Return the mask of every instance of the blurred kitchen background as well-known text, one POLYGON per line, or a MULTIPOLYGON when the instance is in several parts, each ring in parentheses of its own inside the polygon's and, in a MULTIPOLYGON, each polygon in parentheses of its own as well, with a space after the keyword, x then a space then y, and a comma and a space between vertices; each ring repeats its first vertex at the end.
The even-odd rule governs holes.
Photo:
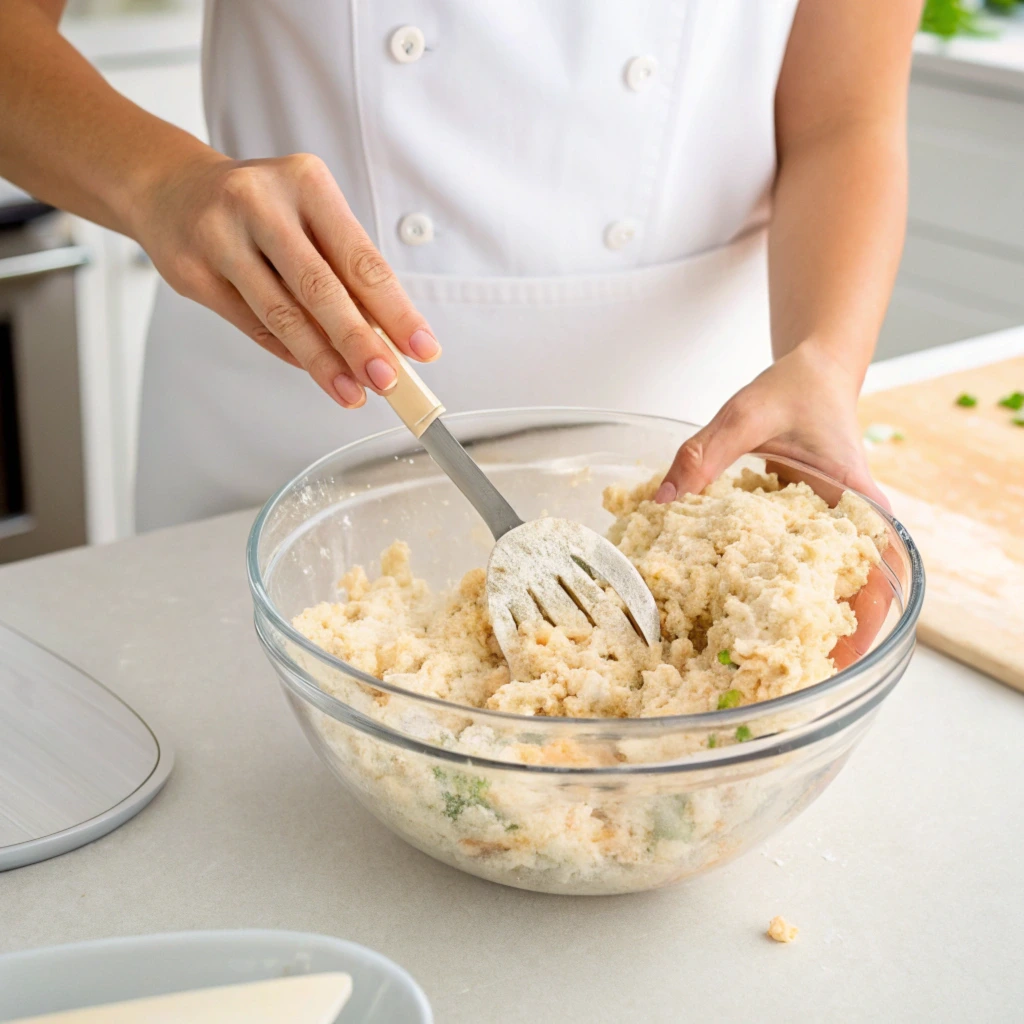
MULTIPOLYGON (((132 241, 78 219, 47 209, 0 180, 0 563, 84 543, 103 543, 130 535, 137 408, 146 331, 157 276, 144 252, 132 241)), ((910 214, 905 255, 876 356, 882 359, 1024 323, 1024 7, 1015 0, 990 0, 984 11, 969 0, 928 0, 923 31, 917 40, 910 96, 910 214)), ((122 93, 157 115, 205 139, 200 80, 202 13, 200 0, 70 0, 62 31, 122 93)))

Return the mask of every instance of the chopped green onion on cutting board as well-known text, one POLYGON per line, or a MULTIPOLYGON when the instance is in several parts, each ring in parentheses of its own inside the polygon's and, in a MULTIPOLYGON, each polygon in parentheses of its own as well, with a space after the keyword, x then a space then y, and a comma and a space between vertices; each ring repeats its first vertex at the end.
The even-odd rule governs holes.
POLYGON ((864 433, 864 439, 873 444, 879 444, 891 441, 900 442, 905 440, 905 433, 889 424, 869 424, 864 433))

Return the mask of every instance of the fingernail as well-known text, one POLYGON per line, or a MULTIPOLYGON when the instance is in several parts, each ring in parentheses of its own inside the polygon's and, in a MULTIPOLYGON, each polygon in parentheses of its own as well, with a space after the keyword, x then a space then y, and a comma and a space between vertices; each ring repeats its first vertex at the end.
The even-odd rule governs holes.
POLYGON ((659 488, 655 495, 654 499, 656 503, 668 503, 675 499, 677 495, 677 489, 674 484, 668 481, 664 481, 659 488))
POLYGON ((365 399, 364 390, 360 384, 347 374, 340 374, 333 380, 333 385, 340 399, 346 406, 353 407, 359 406, 365 399))
POLYGON ((382 358, 376 357, 366 363, 366 372, 374 386, 382 391, 390 390, 395 384, 397 380, 396 372, 390 364, 382 358))
POLYGON ((409 347, 418 358, 425 361, 429 361, 437 357, 441 351, 440 346, 434 337, 427 331, 423 329, 418 329, 409 337, 409 347))

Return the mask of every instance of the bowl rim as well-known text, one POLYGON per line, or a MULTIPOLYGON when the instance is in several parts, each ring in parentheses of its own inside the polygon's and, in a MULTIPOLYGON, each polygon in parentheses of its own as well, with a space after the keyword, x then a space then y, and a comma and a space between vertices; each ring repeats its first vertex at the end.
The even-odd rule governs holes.
MULTIPOLYGON (((874 648, 833 676, 793 693, 739 708, 687 714, 630 718, 580 718, 564 716, 529 716, 463 705, 387 683, 329 653, 299 632, 277 609, 267 591, 259 565, 258 549, 263 527, 279 500, 302 479, 342 454, 373 441, 404 434, 414 444, 415 440, 402 425, 370 434, 330 451, 296 474, 263 504, 249 532, 246 547, 247 576, 258 619, 260 613, 286 638, 326 666, 371 687, 422 704, 432 705, 447 712, 458 711, 505 723, 541 722, 601 730, 614 728, 635 733, 671 728, 678 730, 727 729, 758 718, 796 710, 858 677, 894 653, 914 630, 924 598, 925 576, 921 555, 907 530, 896 518, 874 500, 798 459, 755 451, 747 454, 755 457, 775 459, 806 470, 865 501, 886 522, 903 544, 911 568, 902 613, 888 635, 874 648)), ((557 406, 530 406, 467 411, 445 415, 445 423, 527 414, 590 415, 601 418, 595 425, 612 422, 644 424, 663 423, 699 429, 699 425, 676 418, 585 407, 557 406)), ((343 708, 349 706, 326 692, 310 678, 309 683, 343 708)), ((303 669, 289 660, 289 666, 306 678, 303 669)), ((532 429, 546 429, 560 425, 553 423, 532 429)), ((267 642, 257 627, 261 642, 267 642)))

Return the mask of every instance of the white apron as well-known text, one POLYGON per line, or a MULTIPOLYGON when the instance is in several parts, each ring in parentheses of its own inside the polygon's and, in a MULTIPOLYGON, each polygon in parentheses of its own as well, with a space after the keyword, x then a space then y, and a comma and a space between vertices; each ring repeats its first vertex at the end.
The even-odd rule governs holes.
MULTIPOLYGON (((208 11, 204 61, 207 113, 213 145, 240 159, 311 150, 326 159, 350 204, 435 330, 445 355, 422 373, 450 410, 534 405, 586 405, 703 420, 770 361, 764 237, 775 165, 773 104, 775 85, 797 0, 696 0, 626 4, 613 0, 576 4, 388 0, 213 0, 208 11)), ((257 504, 301 468, 330 449, 399 422, 376 395, 360 411, 342 411, 303 374, 272 358, 215 315, 161 287, 146 353, 137 478, 137 527, 147 529, 257 504)))

